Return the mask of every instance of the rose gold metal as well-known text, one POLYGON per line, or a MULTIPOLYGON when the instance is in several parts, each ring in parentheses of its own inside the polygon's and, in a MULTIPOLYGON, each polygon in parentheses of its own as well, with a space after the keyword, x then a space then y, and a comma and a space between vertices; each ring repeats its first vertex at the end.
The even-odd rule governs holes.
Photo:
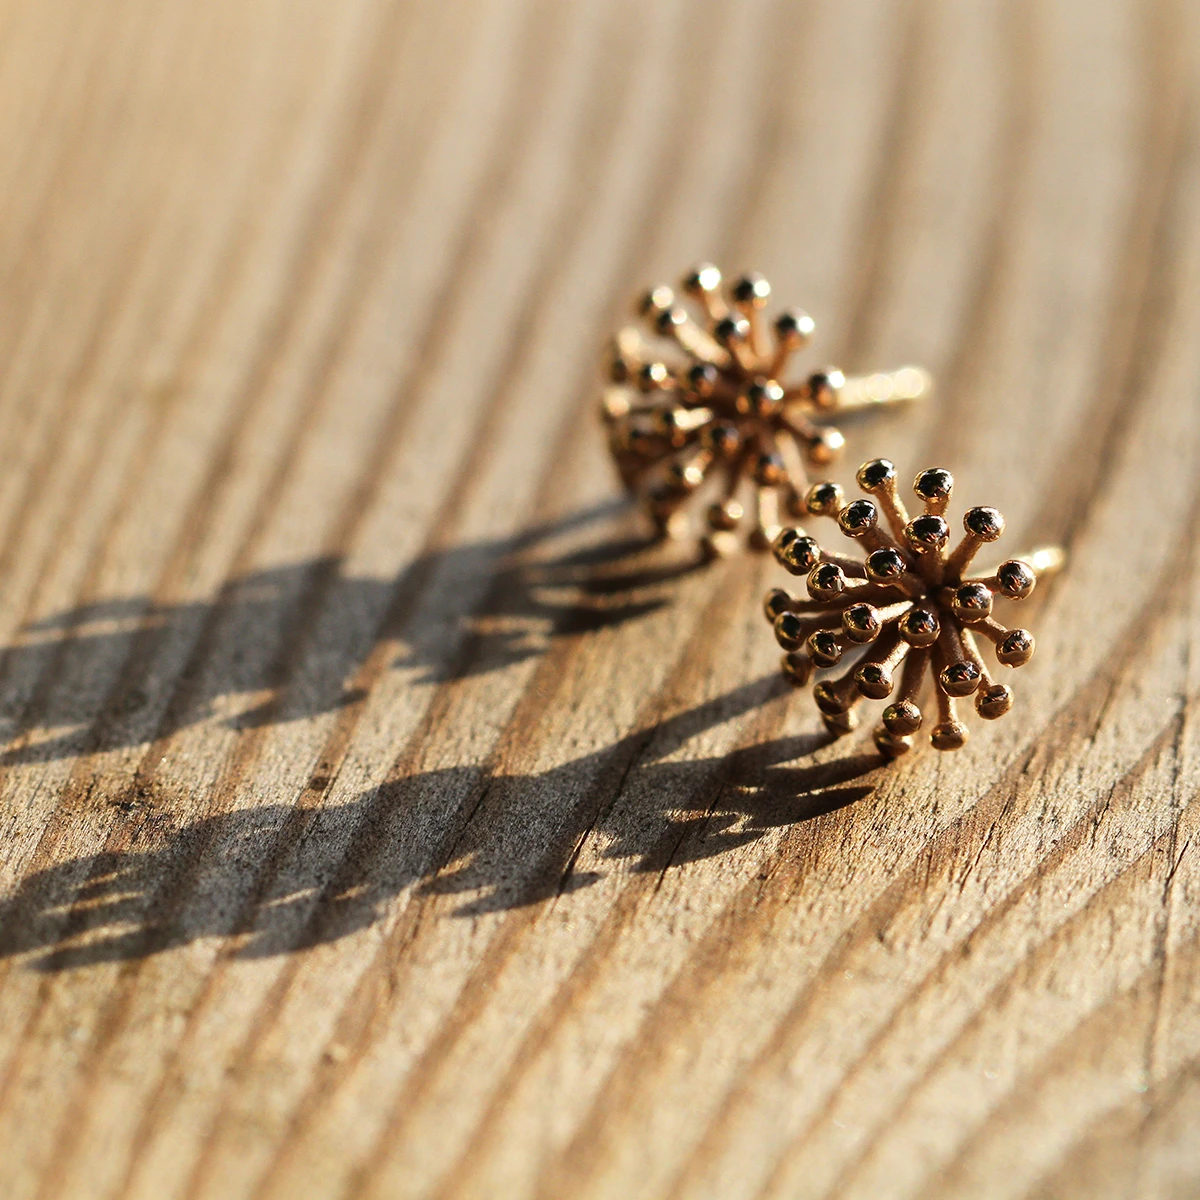
POLYGON ((973 698, 977 713, 987 720, 1004 715, 1012 705, 1011 689, 997 683, 983 661, 977 637, 992 642, 1001 665, 1022 666, 1031 658, 1036 644, 1028 630, 1007 628, 992 615, 993 601, 1026 599, 1038 581, 1059 572, 1066 562, 1060 547, 1042 547, 1021 559, 1009 559, 989 574, 966 575, 979 548, 1003 534, 1004 518, 993 508, 971 508, 963 518, 964 538, 950 551, 945 520, 953 482, 948 472, 936 469, 920 473, 914 487, 925 513, 912 520, 896 493, 896 471, 891 463, 883 458, 862 465, 857 476, 860 487, 874 499, 847 502, 838 485, 823 482, 809 487, 804 504, 808 514, 835 519, 844 535, 863 544, 865 562, 824 550, 800 528, 784 528, 774 543, 775 557, 792 574, 806 576, 808 597, 804 600, 776 587, 768 595, 764 608, 785 651, 783 674, 798 687, 807 684, 815 671, 841 666, 841 675, 815 684, 813 695, 829 730, 838 737, 854 728, 853 710, 862 698, 887 699, 899 688, 873 735, 880 753, 893 758, 906 752, 923 721, 919 699, 932 676, 938 717, 929 739, 938 750, 961 749, 969 731, 959 719, 955 699, 973 698), (858 655, 847 667, 845 657, 858 655))
MULTIPOLYGON (((816 326, 801 310, 786 310, 770 322, 765 317, 771 289, 763 277, 750 273, 726 285, 716 267, 702 263, 684 278, 679 293, 662 284, 643 294, 636 307, 647 331, 631 326, 619 331, 611 345, 608 386, 600 406, 613 457, 626 489, 643 501, 661 536, 682 534, 688 527, 687 512, 695 503, 708 513, 703 545, 709 554, 728 554, 743 543, 737 530, 749 528, 749 545, 764 550, 777 535, 783 515, 803 516, 808 467, 829 465, 845 445, 841 432, 826 421, 831 417, 921 399, 933 389, 929 374, 918 366, 854 377, 830 367, 793 383, 785 379, 796 355, 810 341, 816 326)), ((895 506, 886 510, 889 525, 895 526, 895 506)))

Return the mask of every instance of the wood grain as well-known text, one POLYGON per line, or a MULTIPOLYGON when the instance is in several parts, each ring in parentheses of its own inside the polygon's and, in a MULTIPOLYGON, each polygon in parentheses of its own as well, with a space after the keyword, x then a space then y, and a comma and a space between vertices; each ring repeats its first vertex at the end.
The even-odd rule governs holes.
POLYGON ((660 0, 204 0, 5 0, 0 9, 0 965, 0 1191, 7 1200, 583 1197, 1178 1199, 1200 1195, 1200 259, 1200 14, 1183 0, 660 0), (855 369, 918 360, 940 380, 934 403, 852 428, 842 478, 865 456, 953 467, 962 497, 1004 510, 1011 544, 1061 539, 1071 567, 1031 603, 1040 654, 1019 680, 1018 709, 953 756, 927 751, 883 768, 863 737, 828 745, 808 696, 782 687, 758 600, 779 569, 753 556, 698 569, 682 548, 646 549, 640 519, 620 501, 595 418, 597 350, 634 290, 702 258, 758 269, 817 317, 821 355, 855 369))

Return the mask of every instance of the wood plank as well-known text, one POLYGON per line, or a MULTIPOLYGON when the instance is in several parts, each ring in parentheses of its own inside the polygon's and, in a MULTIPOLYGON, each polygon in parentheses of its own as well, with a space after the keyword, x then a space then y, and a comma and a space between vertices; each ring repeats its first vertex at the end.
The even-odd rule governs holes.
POLYGON ((0 13, 0 670, 0 1193, 15 1200, 363 1198, 1180 1197, 1200 1190, 1200 726, 1200 487, 1200 21, 1181 1, 669 0, 347 0, 113 0, 101 8, 7 0, 0 13), (850 425, 842 482, 861 459, 886 452, 905 472, 944 461, 966 503, 996 503, 1010 521, 1004 547, 1061 539, 1071 563, 1028 607, 1040 648, 1006 720, 976 728, 965 750, 881 764, 865 734, 830 744, 807 693, 783 685, 759 600, 782 571, 753 553, 698 568, 686 546, 647 547, 643 519, 621 501, 595 416, 598 350, 636 289, 703 258, 760 270, 818 319, 818 356, 855 369, 919 360, 940 382, 928 405, 850 425))

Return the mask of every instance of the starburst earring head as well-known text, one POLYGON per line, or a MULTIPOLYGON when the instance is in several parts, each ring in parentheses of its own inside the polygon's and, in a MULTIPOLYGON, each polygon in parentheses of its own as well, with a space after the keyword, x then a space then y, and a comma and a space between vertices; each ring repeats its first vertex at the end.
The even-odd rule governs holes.
POLYGON ((999 718, 1012 708, 1012 690, 993 679, 980 652, 976 637, 992 642, 998 663, 1013 668, 1027 664, 1035 649, 1033 634, 1022 628, 1007 628, 992 616, 996 597, 1020 601, 1030 596, 1039 578, 1059 570, 1066 559, 1061 548, 1046 548, 1020 559, 1009 559, 987 575, 966 575, 980 547, 1001 537, 1005 520, 995 508, 973 507, 963 516, 964 537, 950 550, 950 527, 945 516, 954 483, 949 472, 936 467, 919 473, 913 488, 925 511, 911 519, 897 492, 895 466, 884 458, 863 464, 856 477, 859 485, 871 498, 846 502, 840 486, 818 483, 805 496, 807 512, 836 519, 842 533, 862 545, 864 557, 827 552, 800 528, 784 528, 774 543, 775 557, 790 573, 806 577, 807 600, 777 588, 767 594, 763 609, 785 654, 782 671, 798 687, 807 683, 815 670, 837 668, 850 656, 854 661, 840 676, 817 683, 812 693, 829 731, 840 736, 857 726, 855 707, 861 699, 890 700, 874 733, 875 746, 888 758, 907 752, 925 719, 918 702, 931 676, 939 719, 930 731, 931 745, 942 750, 960 749, 969 735, 956 710, 956 700, 974 696, 975 710, 985 719, 999 718))
POLYGON ((827 419, 841 414, 923 397, 932 389, 929 374, 917 366, 854 378, 830 367, 799 378, 790 378, 794 357, 813 338, 813 318, 798 308, 783 310, 769 323, 764 312, 772 290, 762 275, 746 274, 726 286, 717 267, 703 263, 683 279, 680 296, 667 286, 654 287, 636 305, 644 326, 621 329, 612 344, 602 410, 614 459, 626 489, 641 499, 661 535, 682 536, 689 528, 688 509, 705 505, 704 547, 712 554, 729 554, 739 543, 738 532, 748 524, 753 547, 767 549, 781 530, 781 517, 802 517, 808 466, 824 467, 839 455, 845 439, 827 419))

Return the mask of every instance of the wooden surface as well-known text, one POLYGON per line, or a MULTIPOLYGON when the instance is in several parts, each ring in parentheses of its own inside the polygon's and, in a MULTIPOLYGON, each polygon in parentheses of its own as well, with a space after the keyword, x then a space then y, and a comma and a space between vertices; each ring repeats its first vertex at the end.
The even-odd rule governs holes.
POLYGON ((7 0, 0 9, 0 770, 0 1192, 6 1200, 244 1198, 1179 1198, 1200 1196, 1200 565, 1200 10, 1173 0, 658 0, 7 0), (925 362, 941 388, 925 409, 853 426, 839 479, 870 455, 955 470, 959 502, 996 504, 1010 519, 1004 548, 1062 538, 1073 563, 1027 606, 1040 654, 1015 680, 1019 707, 952 756, 927 750, 882 769, 864 737, 828 746, 808 695, 783 690, 758 598, 782 572, 753 556, 703 569, 638 549, 639 519, 621 506, 595 418, 597 350, 635 289, 704 258, 761 271, 818 319, 819 358, 856 368, 925 362))

